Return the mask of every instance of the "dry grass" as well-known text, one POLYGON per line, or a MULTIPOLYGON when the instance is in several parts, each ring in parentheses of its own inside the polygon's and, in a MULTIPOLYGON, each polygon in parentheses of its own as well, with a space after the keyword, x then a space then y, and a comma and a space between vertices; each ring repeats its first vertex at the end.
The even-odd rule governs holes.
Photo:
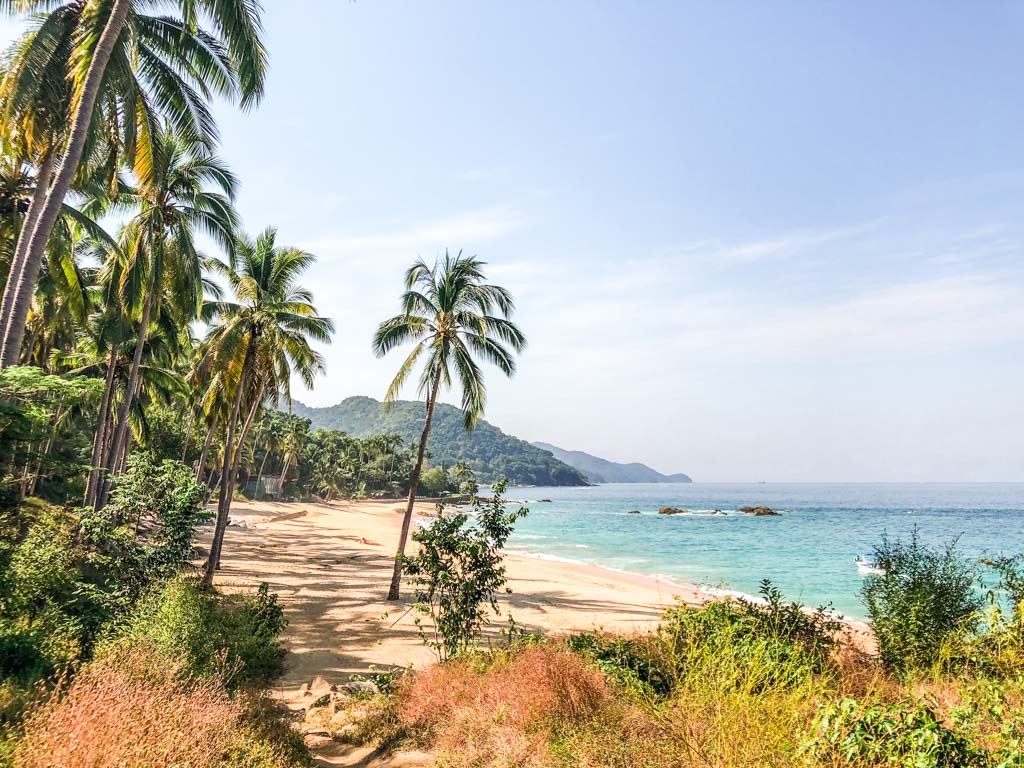
POLYGON ((500 655, 484 670, 473 660, 461 660, 429 668, 405 682, 397 695, 400 721, 409 731, 422 734, 446 766, 510 766, 537 767, 551 765, 550 743, 557 732, 587 723, 613 703, 611 692, 602 675, 576 656, 550 647, 536 646, 514 654, 500 655))
POLYGON ((122 768, 126 766, 174 766, 178 768, 202 768, 221 765, 222 758, 233 742, 243 708, 229 697, 222 684, 215 679, 190 679, 179 676, 180 671, 164 661, 156 662, 145 653, 134 651, 83 668, 71 683, 60 687, 53 697, 26 717, 25 734, 15 750, 16 768, 122 768))

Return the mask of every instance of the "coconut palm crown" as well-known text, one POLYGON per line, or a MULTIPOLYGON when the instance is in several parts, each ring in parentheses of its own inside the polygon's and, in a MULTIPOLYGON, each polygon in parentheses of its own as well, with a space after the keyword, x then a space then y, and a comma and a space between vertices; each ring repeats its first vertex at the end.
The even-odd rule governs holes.
POLYGON ((434 385, 452 386, 453 374, 461 385, 465 428, 472 431, 486 407, 486 393, 482 371, 475 356, 493 364, 507 376, 513 376, 516 367, 513 352, 519 353, 526 347, 526 338, 520 329, 509 319, 514 310, 514 301, 506 288, 484 283, 483 262, 474 257, 452 256, 447 252, 432 268, 420 258, 407 270, 405 278, 406 289, 401 298, 403 312, 379 325, 373 341, 373 351, 377 357, 382 357, 398 346, 414 340, 415 345, 391 383, 385 398, 385 403, 392 403, 422 358, 423 367, 419 382, 419 394, 428 397, 434 385))

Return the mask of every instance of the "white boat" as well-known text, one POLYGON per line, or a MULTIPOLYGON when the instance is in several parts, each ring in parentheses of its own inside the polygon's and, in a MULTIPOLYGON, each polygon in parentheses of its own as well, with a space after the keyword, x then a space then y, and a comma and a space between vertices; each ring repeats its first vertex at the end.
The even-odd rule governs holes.
POLYGON ((858 572, 862 575, 885 575, 885 570, 878 563, 873 554, 862 554, 857 557, 856 561, 858 572))

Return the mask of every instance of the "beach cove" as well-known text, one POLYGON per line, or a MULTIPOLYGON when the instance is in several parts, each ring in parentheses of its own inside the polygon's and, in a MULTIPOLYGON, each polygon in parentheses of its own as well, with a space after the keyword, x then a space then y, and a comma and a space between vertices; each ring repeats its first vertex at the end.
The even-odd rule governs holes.
MULTIPOLYGON (((423 668, 437 660, 420 639, 408 598, 397 604, 384 600, 404 504, 395 500, 337 501, 328 504, 255 502, 234 505, 217 585, 229 591, 251 590, 264 581, 279 595, 289 623, 282 639, 287 652, 285 674, 273 684, 276 696, 293 708, 305 707, 318 678, 330 684, 346 683, 352 676, 397 666, 423 668)), ((494 642, 510 613, 520 629, 552 636, 593 629, 625 634, 653 631, 665 609, 677 604, 699 605, 723 597, 723 591, 587 564, 508 553, 505 560, 511 594, 500 597, 501 616, 494 619, 487 635, 494 642)), ((415 509, 419 520, 427 522, 435 506, 419 501, 415 509)), ((857 642, 864 643, 867 629, 860 622, 849 623, 857 642)))

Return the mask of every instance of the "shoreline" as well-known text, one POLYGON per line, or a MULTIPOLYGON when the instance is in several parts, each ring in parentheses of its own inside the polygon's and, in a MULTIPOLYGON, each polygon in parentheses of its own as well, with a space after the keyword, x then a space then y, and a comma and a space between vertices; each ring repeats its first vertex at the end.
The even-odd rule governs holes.
MULTIPOLYGON (((279 595, 289 624, 282 639, 287 652, 285 673, 275 686, 275 694, 290 706, 306 706, 310 688, 319 679, 333 684, 347 682, 353 675, 400 666, 420 668, 435 661, 434 653, 422 643, 407 593, 399 604, 385 601, 403 508, 393 500, 319 503, 240 502, 233 506, 216 584, 230 591, 252 590, 264 581, 279 595)), ((520 630, 554 635, 593 630, 627 634, 652 631, 659 625, 665 610, 679 603, 696 607, 725 596, 722 591, 586 563, 568 563, 505 552, 505 564, 511 594, 499 596, 500 616, 493 618, 483 642, 496 640, 511 614, 520 630)), ((857 647, 865 648, 864 627, 847 620, 847 633, 857 647)), ((210 533, 206 526, 197 541, 202 551, 210 533)), ((430 512, 431 504, 417 504, 416 516, 430 512)))
MULTIPOLYGON (((756 604, 765 604, 765 600, 761 597, 730 588, 704 586, 682 581, 674 577, 662 575, 652 575, 591 563, 537 553, 505 552, 506 561, 512 559, 550 561, 566 566, 583 574, 590 570, 594 575, 606 574, 643 588, 672 595, 672 601, 677 600, 688 607, 700 607, 716 600, 741 600, 756 604)), ((845 615, 833 610, 825 613, 843 624, 848 633, 873 638, 872 630, 866 621, 845 615)), ((874 647, 872 642, 857 641, 857 646, 863 650, 869 650, 874 647)), ((810 614, 814 611, 809 605, 803 609, 810 614)))

